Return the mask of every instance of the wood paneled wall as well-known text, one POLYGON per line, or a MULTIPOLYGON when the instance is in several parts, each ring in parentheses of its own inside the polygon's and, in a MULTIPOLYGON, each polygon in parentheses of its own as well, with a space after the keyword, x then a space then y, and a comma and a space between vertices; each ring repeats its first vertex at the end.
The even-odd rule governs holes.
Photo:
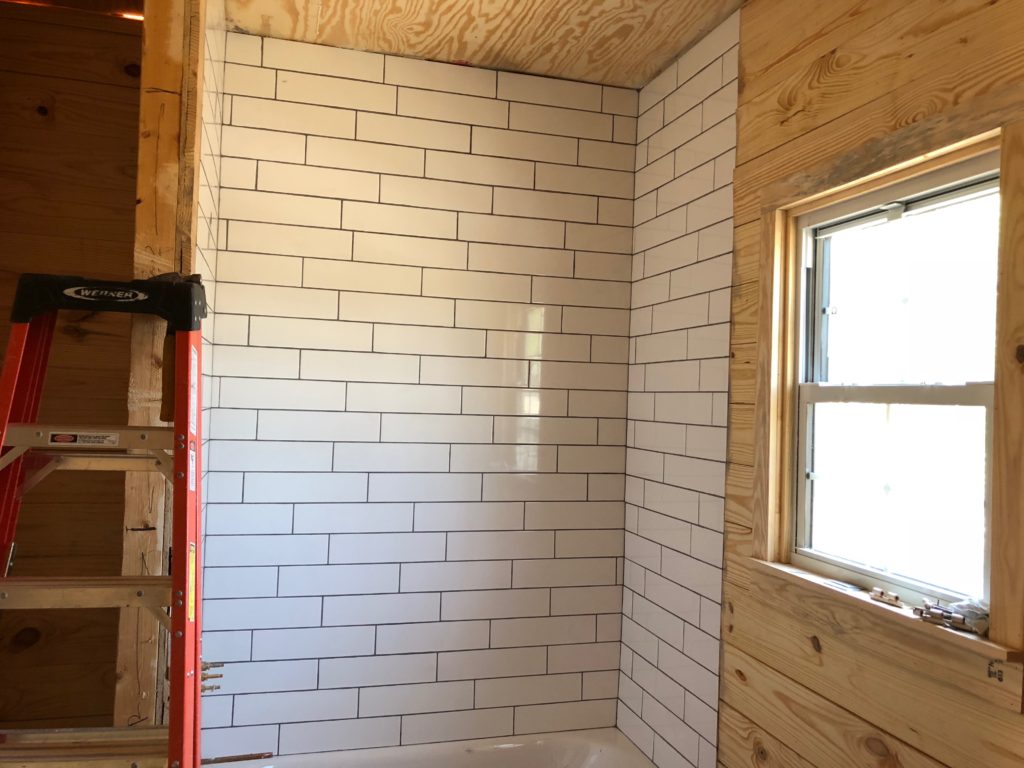
POLYGON ((774 407, 771 343, 781 208, 1024 119, 1024 3, 1020 0, 748 0, 741 17, 738 165, 735 176, 735 244, 725 592, 723 626, 724 649, 719 759, 726 768, 868 766, 1003 768, 1024 764, 1024 718, 1021 714, 1021 665, 992 647, 990 657, 910 624, 897 631, 870 602, 863 607, 840 601, 828 588, 787 578, 756 560, 773 558, 773 479, 769 464, 778 417, 774 407))
MULTIPOLYGON (((81 274, 112 279, 131 279, 133 270, 141 26, 138 22, 65 10, 0 3, 0 349, 6 348, 9 315, 17 275, 29 271, 81 274)), ((13 727, 109 725, 113 710, 118 611, 0 612, 0 725, 13 727)), ((56 473, 27 496, 18 535, 17 575, 120 575, 125 481, 118 473, 56 473)), ((40 419, 75 423, 126 424, 130 325, 128 316, 64 313, 59 324, 40 419)))

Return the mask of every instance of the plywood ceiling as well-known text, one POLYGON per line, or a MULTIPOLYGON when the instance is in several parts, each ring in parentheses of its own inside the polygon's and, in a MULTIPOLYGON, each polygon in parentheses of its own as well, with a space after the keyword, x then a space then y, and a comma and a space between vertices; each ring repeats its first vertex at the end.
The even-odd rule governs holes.
POLYGON ((643 86, 682 52, 739 7, 741 0, 227 0, 227 17, 233 29, 261 35, 450 62, 463 62, 476 66, 632 87, 643 86))

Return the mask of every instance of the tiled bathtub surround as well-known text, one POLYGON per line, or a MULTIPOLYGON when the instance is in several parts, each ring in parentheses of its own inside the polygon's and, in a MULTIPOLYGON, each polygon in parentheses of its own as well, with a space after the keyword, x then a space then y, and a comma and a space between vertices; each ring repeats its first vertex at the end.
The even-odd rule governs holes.
POLYGON ((256 752, 295 753, 614 725, 616 716, 622 591, 627 368, 637 92, 231 34, 227 44, 220 213, 227 226, 218 257, 205 584, 205 657, 227 662, 220 692, 205 699, 205 756, 256 752))
POLYGON ((619 686, 618 726, 661 768, 681 766, 715 767, 723 544, 723 503, 725 478, 732 231, 732 172, 735 162, 738 12, 691 49, 640 92, 639 104, 627 439, 626 517, 621 676, 619 686))

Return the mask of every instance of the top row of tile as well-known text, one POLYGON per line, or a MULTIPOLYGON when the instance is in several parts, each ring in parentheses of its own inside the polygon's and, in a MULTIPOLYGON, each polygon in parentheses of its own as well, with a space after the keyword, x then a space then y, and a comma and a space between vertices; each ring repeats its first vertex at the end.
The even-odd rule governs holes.
POLYGON ((638 92, 634 90, 573 81, 504 72, 459 65, 406 58, 315 44, 297 42, 229 32, 225 59, 231 63, 318 74, 427 89, 442 89, 446 92, 562 107, 632 117, 637 115, 638 92))

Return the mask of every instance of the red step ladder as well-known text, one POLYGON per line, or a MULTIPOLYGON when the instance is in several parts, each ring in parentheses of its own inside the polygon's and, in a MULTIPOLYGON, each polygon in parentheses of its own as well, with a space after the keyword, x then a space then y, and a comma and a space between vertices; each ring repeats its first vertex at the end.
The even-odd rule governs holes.
MULTIPOLYGON (((169 768, 194 768, 200 764, 200 697, 204 678, 200 652, 201 592, 200 484, 201 480, 201 320, 207 313, 205 291, 199 279, 172 275, 128 282, 98 281, 80 277, 28 274, 20 277, 14 302, 10 336, 0 382, 0 609, 142 607, 153 611, 170 632, 170 702, 166 762, 169 768), (60 469, 154 470, 162 472, 173 488, 171 576, 33 579, 17 579, 15 534, 23 495, 50 472, 60 469), (59 310, 75 310, 151 314, 167 320, 163 419, 173 422, 173 427, 85 427, 36 423, 56 320, 59 310)), ((4 745, 36 755, 48 746, 71 755, 70 743, 86 742, 92 754, 104 751, 97 744, 107 739, 112 745, 110 755, 126 755, 127 765, 152 763, 132 757, 131 743, 143 741, 139 728, 105 729, 106 734, 84 733, 90 730, 0 733, 0 763, 12 757, 4 745)), ((68 764, 79 763, 70 755, 68 764)))

